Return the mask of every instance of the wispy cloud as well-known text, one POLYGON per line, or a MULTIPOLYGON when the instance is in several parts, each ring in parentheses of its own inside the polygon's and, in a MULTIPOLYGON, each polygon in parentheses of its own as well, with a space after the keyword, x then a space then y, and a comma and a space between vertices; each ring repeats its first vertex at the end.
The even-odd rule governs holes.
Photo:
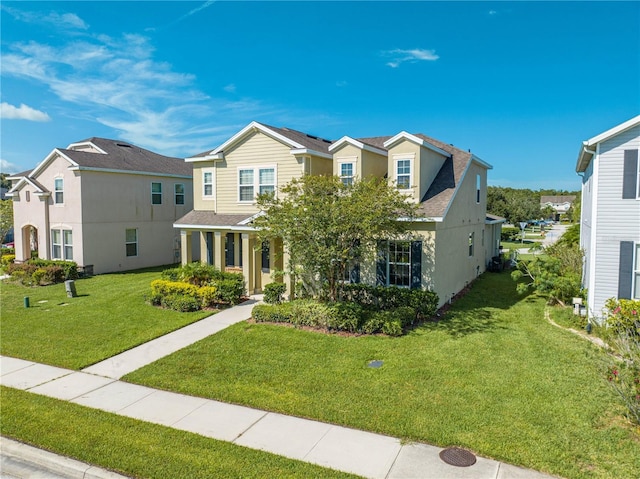
POLYGON ((16 173, 20 171, 20 168, 16 165, 10 162, 3 159, 0 159, 0 172, 7 174, 11 174, 16 173))
POLYGON ((227 85, 222 89, 225 91, 231 93, 235 93, 236 91, 236 85, 232 83, 227 85))
POLYGON ((435 50, 417 49, 393 49, 393 50, 382 51, 382 55, 391 59, 385 64, 392 68, 397 68, 403 63, 407 62, 414 63, 420 61, 434 61, 440 58, 435 52, 435 50))
POLYGON ((53 11, 48 13, 25 11, 3 5, 2 4, 1 9, 18 20, 28 23, 35 24, 47 24, 62 29, 69 29, 86 30, 90 27, 79 17, 73 13, 61 13, 53 11))
POLYGON ((173 26, 180 22, 205 9, 214 4, 218 0, 208 0, 189 11, 185 14, 179 17, 175 20, 166 25, 159 27, 150 27, 145 30, 151 32, 152 32, 173 26))
POLYGON ((342 87, 346 87, 348 84, 348 82, 344 80, 338 80, 340 81, 336 81, 336 86, 342 88, 342 87))
POLYGON ((488 13, 491 16, 497 15, 499 13, 495 10, 489 10, 488 13))
POLYGON ((23 104, 17 107, 6 102, 2 102, 0 105, 0 118, 7 120, 8 119, 25 120, 39 122, 47 122, 52 120, 47 113, 35 109, 23 104))

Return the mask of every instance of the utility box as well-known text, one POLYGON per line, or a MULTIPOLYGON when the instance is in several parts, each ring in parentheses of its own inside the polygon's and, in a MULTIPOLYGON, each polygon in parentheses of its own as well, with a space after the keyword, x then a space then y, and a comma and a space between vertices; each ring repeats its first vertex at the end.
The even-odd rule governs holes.
POLYGON ((77 294, 74 280, 68 280, 66 281, 65 282, 65 287, 66 293, 68 298, 72 298, 77 296, 77 294))

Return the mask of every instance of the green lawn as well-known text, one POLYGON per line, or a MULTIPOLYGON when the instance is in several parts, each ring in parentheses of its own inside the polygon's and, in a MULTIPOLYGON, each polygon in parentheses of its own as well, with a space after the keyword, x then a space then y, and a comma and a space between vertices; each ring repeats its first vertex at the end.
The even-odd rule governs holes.
POLYGON ((240 323, 128 376, 124 379, 154 387, 300 416, 443 446, 460 445, 488 457, 571 478, 635 477, 640 469, 640 434, 621 418, 624 411, 600 374, 601 352, 587 342, 553 326, 544 319, 544 301, 534 297, 518 297, 509 274, 485 274, 476 283, 469 294, 457 302, 440 323, 423 325, 401 338, 327 335, 274 325, 240 323), (366 367, 369 360, 385 361, 380 370, 366 367))
POLYGON ((154 424, 146 423, 50 398, 8 388, 1 388, 2 412, 2 435, 9 437, 58 453, 119 472, 128 476, 153 479, 270 478, 353 478, 357 476, 337 472, 309 464, 154 424))
POLYGON ((150 282, 160 277, 161 267, 124 273, 100 275, 76 281, 77 298, 67 298, 63 284, 40 287, 27 287, 4 280, 0 285, 0 327, 1 333, 0 350, 3 355, 74 369, 80 369, 107 358, 209 315, 211 312, 180 313, 156 308, 145 303, 144 296, 150 289, 150 282), (30 308, 24 308, 24 297, 29 297, 30 308))

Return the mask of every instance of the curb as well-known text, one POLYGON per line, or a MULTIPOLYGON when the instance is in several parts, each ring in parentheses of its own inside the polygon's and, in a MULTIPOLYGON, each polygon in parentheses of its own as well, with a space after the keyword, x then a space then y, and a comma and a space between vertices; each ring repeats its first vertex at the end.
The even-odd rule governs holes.
POLYGON ((23 475, 26 470, 31 471, 35 469, 66 479, 128 479, 127 477, 108 470, 40 449, 0 436, 0 447, 2 459, 2 473, 7 474, 11 477, 32 477, 23 475))

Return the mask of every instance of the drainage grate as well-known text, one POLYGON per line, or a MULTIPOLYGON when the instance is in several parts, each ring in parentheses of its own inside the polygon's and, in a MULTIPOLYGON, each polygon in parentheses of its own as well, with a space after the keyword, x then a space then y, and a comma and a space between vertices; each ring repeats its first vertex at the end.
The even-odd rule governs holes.
POLYGON ((373 360, 368 363, 368 367, 373 368, 379 368, 383 365, 383 361, 381 360, 373 360))
POLYGON ((443 449, 439 454, 441 460, 448 464, 455 466, 462 467, 467 467, 472 465, 476 463, 476 459, 475 455, 470 452, 460 448, 454 447, 449 447, 451 448, 443 449))

